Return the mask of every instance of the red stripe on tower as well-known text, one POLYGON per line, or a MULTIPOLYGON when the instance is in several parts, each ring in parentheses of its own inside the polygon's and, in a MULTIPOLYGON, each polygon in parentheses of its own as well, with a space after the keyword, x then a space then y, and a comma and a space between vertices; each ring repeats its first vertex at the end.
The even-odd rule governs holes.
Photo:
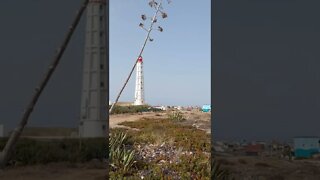
POLYGON ((138 62, 142 62, 141 63, 143 62, 143 58, 141 56, 138 58, 138 62))

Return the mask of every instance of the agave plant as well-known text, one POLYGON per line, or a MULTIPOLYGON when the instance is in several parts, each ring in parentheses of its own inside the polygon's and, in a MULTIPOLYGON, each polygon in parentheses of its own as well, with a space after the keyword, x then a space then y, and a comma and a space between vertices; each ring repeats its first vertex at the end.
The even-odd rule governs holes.
POLYGON ((109 139, 109 147, 110 151, 112 149, 116 149, 122 147, 120 146, 127 142, 127 134, 123 132, 119 132, 121 133, 112 134, 109 139))
POLYGON ((116 171, 118 171, 124 174, 129 173, 136 162, 135 157, 135 152, 134 150, 130 150, 126 148, 125 144, 127 141, 127 134, 122 132, 118 133, 110 136, 109 141, 109 150, 110 164, 112 168, 116 171))
POLYGON ((211 166, 211 179, 216 180, 233 180, 230 176, 229 171, 226 170, 221 168, 220 163, 214 159, 212 159, 211 166))

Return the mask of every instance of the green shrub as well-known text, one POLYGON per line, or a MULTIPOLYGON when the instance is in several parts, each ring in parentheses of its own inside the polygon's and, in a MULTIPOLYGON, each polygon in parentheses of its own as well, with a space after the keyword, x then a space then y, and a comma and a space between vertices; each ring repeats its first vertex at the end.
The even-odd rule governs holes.
POLYGON ((173 121, 180 122, 185 120, 185 119, 181 112, 174 111, 168 114, 168 118, 173 121))
POLYGON ((162 110, 154 108, 150 107, 152 106, 144 105, 140 105, 138 106, 115 106, 111 114, 118 114, 133 113, 150 112, 157 112, 162 111, 162 110))
MULTIPOLYGON (((184 154, 180 154, 175 157, 179 160, 177 164, 167 162, 159 166, 157 159, 153 161, 144 164, 138 160, 137 164, 141 163, 140 167, 136 166, 138 172, 139 171, 144 170, 149 172, 145 177, 145 179, 173 179, 177 176, 181 177, 181 179, 202 179, 210 179, 210 160, 209 156, 210 148, 210 135, 201 130, 196 129, 189 125, 184 125, 175 122, 169 119, 155 118, 145 118, 138 121, 120 123, 122 125, 139 129, 139 131, 127 130, 128 135, 130 142, 134 142, 138 144, 151 144, 158 146, 164 142, 168 145, 178 147, 189 153, 184 154), (164 171, 168 171, 173 173, 164 173, 164 171)), ((138 177, 136 174, 131 177, 138 177)))
POLYGON ((121 148, 121 147, 125 142, 126 140, 127 142, 127 134, 123 132, 117 132, 119 133, 111 134, 111 136, 109 138, 109 150, 111 150, 110 152, 109 151, 109 157, 113 156, 110 153, 113 152, 112 150, 113 150, 120 148, 121 148))
MULTIPOLYGON (((74 163, 81 162, 85 162, 89 161, 93 159, 98 159, 102 161, 106 159, 106 155, 107 144, 105 138, 91 139, 82 139, 81 141, 78 139, 70 139, 48 140, 43 140, 29 139, 23 138, 18 141, 14 150, 12 158, 10 162, 11 165, 19 164, 24 165, 45 164, 55 162, 70 162, 74 163)), ((0 140, 0 146, 1 150, 2 150, 7 140, 0 140)))
POLYGON ((132 166, 136 163, 135 156, 135 152, 134 150, 130 150, 126 147, 125 142, 127 142, 127 134, 122 132, 117 132, 119 133, 111 134, 111 135, 109 139, 109 151, 110 165, 113 169, 113 171, 117 171, 120 174, 125 175, 129 174, 133 171, 132 166))

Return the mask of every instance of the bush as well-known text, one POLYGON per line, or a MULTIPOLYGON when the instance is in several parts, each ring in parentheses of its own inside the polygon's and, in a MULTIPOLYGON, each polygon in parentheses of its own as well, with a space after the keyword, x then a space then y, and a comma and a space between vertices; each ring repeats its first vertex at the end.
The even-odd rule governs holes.
POLYGON ((185 119, 181 112, 178 112, 175 111, 171 112, 169 115, 168 113, 168 118, 173 121, 180 122, 185 120, 185 119))
MULTIPOLYGON (((45 164, 55 162, 71 162, 75 163, 80 162, 87 162, 93 159, 98 159, 102 162, 106 157, 106 152, 107 146, 105 138, 91 139, 82 139, 81 141, 78 139, 70 139, 48 140, 43 140, 27 139, 23 138, 18 141, 11 160, 9 165, 14 165, 19 164, 24 165, 45 164)), ((0 147, 2 150, 5 144, 6 140, 2 139, 0 142, 0 147)))
POLYGON ((157 112, 162 111, 162 110, 150 107, 150 106, 145 105, 141 105, 139 106, 115 106, 112 113, 110 114, 118 114, 133 113, 150 112, 157 112))

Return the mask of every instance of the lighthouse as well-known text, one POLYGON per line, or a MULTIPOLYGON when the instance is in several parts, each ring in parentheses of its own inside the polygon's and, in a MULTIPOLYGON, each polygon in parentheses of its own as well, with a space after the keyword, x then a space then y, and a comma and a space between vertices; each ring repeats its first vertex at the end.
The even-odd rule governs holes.
POLYGON ((105 137, 107 136, 107 111, 108 107, 107 102, 108 87, 107 60, 107 43, 106 39, 107 31, 106 22, 107 24, 106 0, 90 0, 87 8, 86 23, 86 29, 85 33, 86 37, 85 42, 85 51, 83 65, 83 79, 82 88, 81 109, 80 120, 79 135, 86 138, 105 137))
POLYGON ((136 73, 136 77, 135 94, 135 98, 134 105, 144 105, 144 84, 143 67, 143 58, 140 56, 138 59, 136 73))

